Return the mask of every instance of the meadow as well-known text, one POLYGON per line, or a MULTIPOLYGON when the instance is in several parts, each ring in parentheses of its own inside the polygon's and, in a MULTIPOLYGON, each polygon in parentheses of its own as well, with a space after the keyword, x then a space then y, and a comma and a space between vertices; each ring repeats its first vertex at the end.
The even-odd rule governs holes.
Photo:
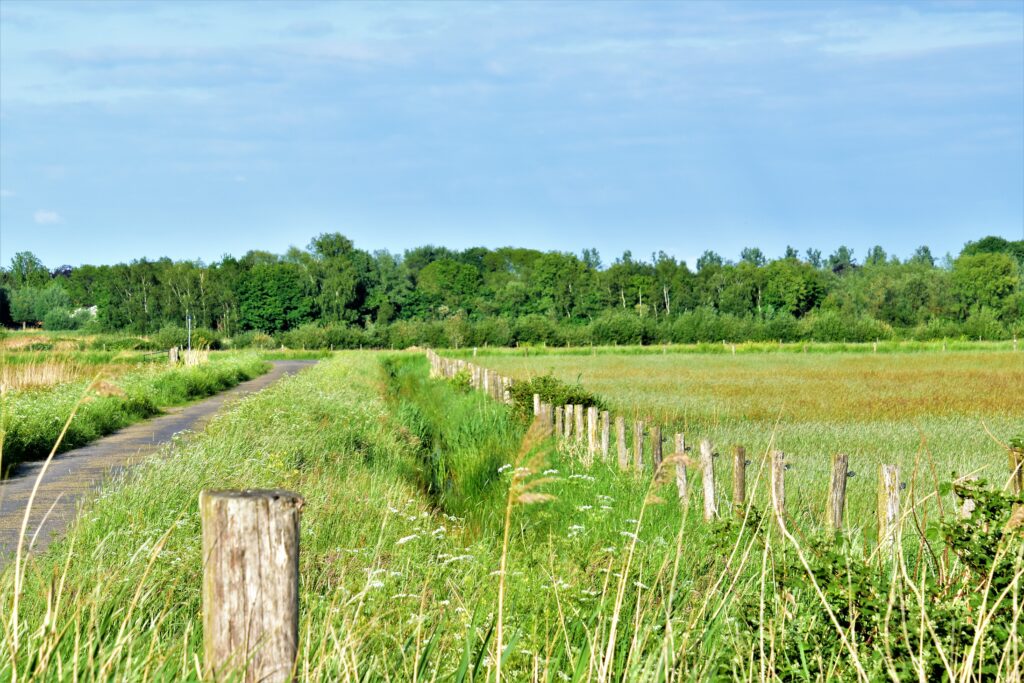
POLYGON ((973 519, 933 518, 917 533, 909 522, 901 550, 887 561, 862 534, 823 535, 794 518, 783 532, 756 503, 740 519, 728 514, 712 524, 702 521, 698 504, 680 506, 663 472, 624 473, 611 463, 583 464, 575 447, 556 447, 539 424, 520 419, 521 407, 501 404, 457 382, 429 379, 425 357, 417 353, 342 352, 239 403, 191 439, 176 440, 159 455, 115 479, 86 508, 65 539, 40 556, 0 574, 1 613, 0 678, 9 680, 201 680, 203 673, 198 495, 203 488, 290 488, 303 496, 298 680, 547 681, 808 680, 1019 680, 1024 647, 1019 592, 1024 549, 1011 506, 1024 501, 1004 494, 967 491, 979 504, 973 519))
MULTIPOLYGON (((847 453, 855 475, 847 487, 852 521, 870 526, 874 511, 877 467, 883 463, 900 465, 905 481, 914 483, 918 492, 932 492, 939 480, 959 476, 980 476, 1003 485, 1007 482, 1006 443, 1024 427, 1024 354, 1005 346, 956 351, 894 345, 875 354, 870 344, 850 347, 845 352, 793 345, 784 352, 747 347, 736 353, 685 348, 682 353, 648 349, 633 354, 622 348, 600 348, 587 353, 479 350, 476 362, 519 380, 549 374, 567 383, 578 383, 604 400, 611 413, 662 425, 668 441, 675 432, 683 433, 691 445, 708 438, 722 454, 729 454, 734 445, 742 445, 757 458, 776 448, 785 452, 792 485, 787 493, 792 514, 810 521, 821 518, 833 453, 847 453)), ((731 457, 718 463, 727 481, 731 476, 731 457)), ((473 352, 449 353, 468 359, 473 352)))

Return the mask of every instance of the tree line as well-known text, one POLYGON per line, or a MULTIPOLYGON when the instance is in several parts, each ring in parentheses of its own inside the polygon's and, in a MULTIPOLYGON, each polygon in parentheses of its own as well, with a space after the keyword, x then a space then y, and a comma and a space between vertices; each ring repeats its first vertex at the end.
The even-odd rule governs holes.
POLYGON ((996 339, 1024 333, 1024 242, 988 237, 967 243, 958 255, 937 260, 925 246, 903 261, 875 245, 860 259, 845 245, 826 257, 813 248, 800 253, 790 246, 780 258, 770 259, 758 248, 745 248, 734 262, 707 250, 692 267, 660 251, 643 260, 627 252, 607 265, 593 248, 577 254, 510 247, 457 250, 428 245, 397 253, 360 250, 342 234, 330 233, 315 236, 305 249, 291 248, 284 254, 255 251, 213 262, 139 259, 126 264, 47 267, 30 252, 19 252, 0 273, 0 323, 6 325, 155 335, 177 339, 189 315, 200 339, 209 344, 316 346, 503 345, 518 343, 579 344, 771 340, 866 341, 876 339, 965 337, 996 339))

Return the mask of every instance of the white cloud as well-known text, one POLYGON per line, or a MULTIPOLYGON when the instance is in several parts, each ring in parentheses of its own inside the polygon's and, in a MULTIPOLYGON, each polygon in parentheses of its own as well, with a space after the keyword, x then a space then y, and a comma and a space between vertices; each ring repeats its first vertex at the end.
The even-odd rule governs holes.
POLYGON ((35 212, 33 217, 36 224, 43 225, 48 225, 57 224, 62 222, 62 218, 56 211, 44 209, 40 209, 35 212))
POLYGON ((9 198, 14 197, 16 193, 14 191, 4 188, 0 188, 0 198, 9 198))

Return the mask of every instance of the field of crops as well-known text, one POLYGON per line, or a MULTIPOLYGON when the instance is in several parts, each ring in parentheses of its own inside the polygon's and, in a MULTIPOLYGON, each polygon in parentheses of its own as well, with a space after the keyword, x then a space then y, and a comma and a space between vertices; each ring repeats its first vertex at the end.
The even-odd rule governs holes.
MULTIPOLYGON (((177 442, 108 486, 83 512, 65 540, 14 572, 0 574, 4 618, 0 678, 105 680, 196 679, 203 677, 199 491, 205 488, 286 488, 303 494, 298 680, 611 681, 729 678, 806 680, 1017 679, 1024 647, 1018 591, 1024 554, 1017 523, 1009 518, 1014 497, 978 491, 976 516, 909 521, 896 560, 884 561, 864 533, 826 537, 810 523, 811 502, 798 503, 783 537, 759 504, 743 519, 702 520, 699 505, 679 506, 671 482, 649 470, 642 476, 603 462, 584 465, 575 446, 557 448, 510 407, 452 381, 427 379, 427 361, 419 353, 344 352, 241 402, 194 438, 177 442)), ((987 425, 996 436, 1021 425, 1018 398, 1004 394, 1022 374, 1016 355, 963 355, 884 358, 865 356, 578 356, 526 357, 481 355, 477 360, 522 376, 549 371, 597 390, 614 409, 654 415, 720 444, 775 426, 780 443, 794 449, 793 487, 825 483, 809 473, 814 456, 826 460, 834 430, 869 430, 855 458, 887 459, 880 402, 907 389, 893 423, 987 425), (874 399, 829 403, 849 388, 870 390, 874 399), (971 393, 971 401, 956 398, 957 387, 971 393), (782 403, 787 391, 806 394, 782 403), (786 388, 771 396, 765 386, 786 388)), ((965 462, 937 462, 933 490, 952 502, 946 471, 965 462)), ((993 458, 1000 454, 973 431, 959 442, 993 458)), ((863 468, 857 479, 874 494, 874 475, 863 468)))

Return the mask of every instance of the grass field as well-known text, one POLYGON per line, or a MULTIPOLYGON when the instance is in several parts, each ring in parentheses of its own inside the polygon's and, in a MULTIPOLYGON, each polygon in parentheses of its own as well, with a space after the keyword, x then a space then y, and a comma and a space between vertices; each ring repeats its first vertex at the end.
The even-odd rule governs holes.
MULTIPOLYGON (((723 354, 693 353, 641 354, 600 353, 589 355, 491 352, 479 354, 478 363, 519 379, 549 373, 566 382, 578 382, 605 399, 613 412, 662 424, 666 433, 683 432, 691 444, 708 437, 723 454, 738 443, 757 456, 775 447, 784 451, 790 464, 792 510, 795 515, 820 516, 832 453, 846 452, 857 476, 849 484, 852 519, 870 521, 875 502, 875 473, 880 463, 899 464, 907 480, 916 475, 919 489, 933 490, 935 478, 949 479, 950 473, 976 474, 1004 484, 1008 475, 1005 443, 1024 427, 1024 352, 984 351, 893 353, 757 353, 723 354)), ((723 457, 720 466, 728 478, 731 460, 723 457)))
MULTIPOLYGON (((175 442, 160 455, 117 479, 86 507, 66 539, 26 565, 0 573, 0 680, 197 680, 203 677, 198 496, 202 488, 288 488, 307 498, 302 520, 300 641, 297 680, 485 681, 876 680, 1019 680, 1024 644, 1020 590, 1024 546, 1010 512, 1014 499, 978 493, 979 512, 969 521, 931 519, 918 537, 910 527, 895 562, 883 561, 860 535, 836 539, 806 532, 797 518, 785 537, 758 506, 744 519, 703 523, 698 504, 686 509, 674 502, 672 483, 621 472, 608 462, 584 467, 574 450, 558 451, 507 407, 445 380, 429 380, 423 355, 344 352, 241 402, 194 438, 175 442)), ((695 398, 688 420, 742 421, 758 400, 726 416, 724 408, 700 413, 695 398)), ((827 407, 799 403, 805 421, 828 414, 827 407)), ((614 398, 624 410, 643 405, 633 396, 614 398)), ((848 425, 878 421, 870 412, 848 425)), ((486 357, 480 361, 518 363, 519 359, 486 357)), ((762 376, 786 374, 764 365, 762 376)), ((1012 425, 1014 405, 1001 415, 1012 425)))

